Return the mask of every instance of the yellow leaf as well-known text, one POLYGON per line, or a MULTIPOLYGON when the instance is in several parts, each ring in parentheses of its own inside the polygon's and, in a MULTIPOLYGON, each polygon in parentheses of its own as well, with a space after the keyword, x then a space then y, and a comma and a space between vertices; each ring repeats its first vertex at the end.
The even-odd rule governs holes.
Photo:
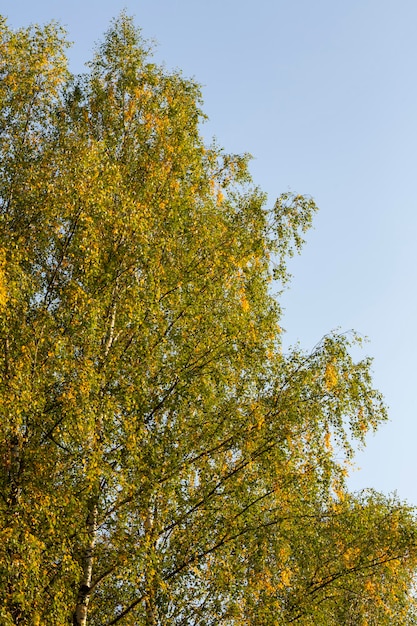
POLYGON ((337 371, 333 363, 328 363, 326 367, 325 374, 325 385, 327 390, 330 391, 335 388, 338 382, 338 376, 337 371))

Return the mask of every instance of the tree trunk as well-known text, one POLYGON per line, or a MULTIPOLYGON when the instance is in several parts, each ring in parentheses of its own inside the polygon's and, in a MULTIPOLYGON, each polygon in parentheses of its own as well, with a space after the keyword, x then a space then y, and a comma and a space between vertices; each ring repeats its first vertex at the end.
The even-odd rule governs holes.
MULTIPOLYGON (((145 599, 146 621, 146 626, 157 626, 157 616, 155 604, 155 593, 153 575, 149 576, 147 573, 146 577, 147 583, 147 594, 145 599)), ((145 536, 148 536, 149 541, 152 546, 152 550, 154 547, 154 526, 157 513, 156 502, 152 511, 148 509, 144 524, 145 528, 145 536)))
POLYGON ((83 577, 79 588, 76 607, 73 617, 73 626, 87 626, 87 621, 88 607, 90 599, 92 575, 93 569, 94 551, 96 538, 97 522, 97 515, 98 509, 96 499, 91 504, 87 519, 87 528, 89 540, 83 559, 83 577))

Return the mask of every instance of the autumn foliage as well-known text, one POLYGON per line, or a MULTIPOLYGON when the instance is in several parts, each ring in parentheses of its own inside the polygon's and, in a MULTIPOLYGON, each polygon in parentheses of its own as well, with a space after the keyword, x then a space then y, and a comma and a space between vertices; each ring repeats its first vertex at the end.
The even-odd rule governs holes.
POLYGON ((300 248, 316 207, 310 198, 285 193, 271 206, 249 178, 247 156, 229 155, 215 145, 205 145, 199 130, 203 117, 199 85, 152 63, 145 41, 125 14, 113 22, 84 76, 72 76, 67 69, 65 35, 56 24, 13 31, 1 20, 0 59, 0 463, 0 620, 2 625, 149 626, 271 625, 295 623, 304 626, 416 624, 412 586, 417 556, 415 518, 409 506, 371 492, 355 495, 347 492, 344 480, 356 445, 387 416, 380 396, 372 387, 369 360, 355 362, 348 351, 356 336, 329 334, 312 352, 282 351, 279 300, 272 294, 287 281, 286 259, 300 248))

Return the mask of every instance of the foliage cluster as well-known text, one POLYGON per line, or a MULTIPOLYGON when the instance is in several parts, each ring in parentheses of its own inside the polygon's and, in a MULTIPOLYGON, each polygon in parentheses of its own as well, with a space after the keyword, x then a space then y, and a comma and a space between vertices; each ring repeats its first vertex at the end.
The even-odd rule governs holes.
POLYGON ((251 184, 246 156, 228 155, 215 145, 205 146, 199 130, 202 119, 200 87, 177 72, 170 73, 152 63, 146 44, 128 16, 122 15, 112 24, 85 75, 72 77, 66 67, 66 36, 56 24, 12 31, 3 19, 0 24, 0 461, 0 621, 4 626, 72 623, 76 626, 193 625, 375 625, 416 623, 412 592, 417 557, 414 512, 401 502, 371 492, 357 495, 346 492, 345 477, 355 446, 387 416, 380 396, 372 387, 369 361, 354 362, 348 350, 355 336, 329 335, 311 352, 282 353, 279 303, 271 294, 271 281, 287 282, 286 258, 299 249, 316 207, 311 199, 285 193, 268 209, 264 194, 251 184))

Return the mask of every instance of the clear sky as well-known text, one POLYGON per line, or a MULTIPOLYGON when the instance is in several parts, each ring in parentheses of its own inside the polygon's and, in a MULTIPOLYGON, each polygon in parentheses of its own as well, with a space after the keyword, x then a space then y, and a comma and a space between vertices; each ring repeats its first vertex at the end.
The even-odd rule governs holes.
POLYGON ((389 404, 391 421, 368 439, 367 449, 356 458, 361 470, 353 474, 351 488, 373 487, 386 493, 394 491, 417 506, 417 332, 416 270, 417 266, 417 36, 417 0, 115 0, 0 0, 0 11, 13 27, 56 20, 65 25, 74 44, 69 54, 71 70, 80 73, 110 21, 124 8, 135 17, 145 37, 158 41, 154 57, 170 68, 180 68, 203 85, 204 109, 210 119, 203 130, 208 139, 213 136, 229 152, 250 152, 254 157, 251 168, 255 181, 268 193, 270 204, 284 190, 313 195, 320 209, 302 255, 291 263, 293 283, 284 297, 286 346, 299 341, 304 348, 311 349, 323 335, 334 328, 353 329, 370 338, 363 353, 374 356, 374 380, 389 404))

